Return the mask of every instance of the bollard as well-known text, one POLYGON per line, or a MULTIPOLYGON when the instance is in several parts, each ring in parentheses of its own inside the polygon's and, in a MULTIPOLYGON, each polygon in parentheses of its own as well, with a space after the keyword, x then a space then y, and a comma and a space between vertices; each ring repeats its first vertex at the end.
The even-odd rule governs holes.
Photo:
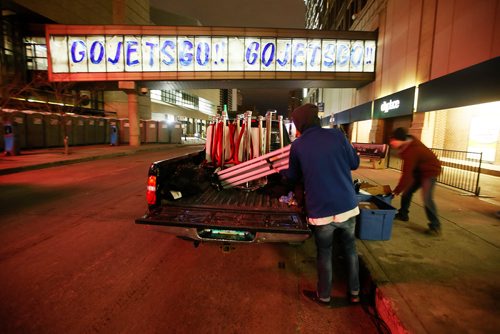
POLYGON ((64 142, 64 151, 65 155, 68 155, 69 153, 69 144, 68 146, 69 141, 69 137, 67 136, 65 136, 63 140, 64 142))

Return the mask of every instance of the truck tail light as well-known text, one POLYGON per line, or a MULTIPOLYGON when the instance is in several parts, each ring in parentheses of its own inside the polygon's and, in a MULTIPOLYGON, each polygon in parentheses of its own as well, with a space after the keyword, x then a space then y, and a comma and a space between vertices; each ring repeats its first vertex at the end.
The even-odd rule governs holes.
POLYGON ((149 176, 147 182, 147 190, 146 194, 147 202, 149 205, 153 205, 156 204, 156 176, 149 176))

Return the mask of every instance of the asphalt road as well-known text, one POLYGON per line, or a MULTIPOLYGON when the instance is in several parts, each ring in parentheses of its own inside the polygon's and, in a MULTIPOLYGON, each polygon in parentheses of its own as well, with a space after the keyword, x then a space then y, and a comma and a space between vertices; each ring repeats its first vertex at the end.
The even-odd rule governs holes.
POLYGON ((145 198, 146 174, 150 162, 185 153, 194 148, 184 147, 174 151, 152 152, 0 176, 0 333, 293 333, 377 333, 376 321, 370 316, 368 304, 352 306, 344 303, 345 283, 341 268, 336 273, 334 294, 339 305, 333 309, 324 309, 305 299, 301 294, 302 289, 315 289, 315 250, 311 239, 301 246, 263 244, 259 245, 238 245, 228 251, 213 243, 203 243, 197 249, 190 243, 163 232, 161 227, 151 227, 134 224, 134 218, 141 216, 146 210, 145 198))

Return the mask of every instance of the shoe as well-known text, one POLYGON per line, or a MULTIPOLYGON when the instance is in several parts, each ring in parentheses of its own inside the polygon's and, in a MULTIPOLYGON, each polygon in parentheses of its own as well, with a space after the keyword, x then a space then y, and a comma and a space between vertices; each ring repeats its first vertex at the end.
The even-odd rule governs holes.
POLYGON ((436 228, 430 228, 424 232, 426 235, 433 236, 440 236, 442 235, 441 230, 442 229, 436 228))
POLYGON ((331 297, 329 301, 324 301, 320 299, 317 295, 316 291, 307 290, 303 290, 303 294, 306 298, 323 307, 330 308, 332 307, 331 303, 332 299, 331 297))
POLYGON ((358 294, 359 295, 350 294, 349 299, 351 303, 359 303, 360 301, 360 295, 358 294))
POLYGON ((395 219, 398 220, 406 222, 409 221, 409 217, 407 216, 405 216, 399 213, 398 212, 395 216, 395 219))

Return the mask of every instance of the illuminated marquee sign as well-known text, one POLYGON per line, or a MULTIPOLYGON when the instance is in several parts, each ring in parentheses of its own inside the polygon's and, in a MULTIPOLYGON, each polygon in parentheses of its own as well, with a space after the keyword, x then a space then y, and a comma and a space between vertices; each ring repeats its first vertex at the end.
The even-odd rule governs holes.
POLYGON ((193 72, 362 72, 373 73, 375 68, 376 40, 368 39, 279 37, 222 36, 194 35, 143 34, 129 33, 96 33, 95 28, 90 34, 72 33, 70 29, 52 33, 48 27, 47 38, 50 54, 50 72, 54 74, 127 73, 140 72, 144 73, 193 72))
POLYGON ((358 40, 333 40, 292 38, 288 39, 278 39, 242 37, 188 37, 140 36, 115 35, 113 36, 54 36, 50 38, 51 59, 54 73, 89 72, 198 71, 264 71, 369 72, 374 72, 375 41, 358 40))

